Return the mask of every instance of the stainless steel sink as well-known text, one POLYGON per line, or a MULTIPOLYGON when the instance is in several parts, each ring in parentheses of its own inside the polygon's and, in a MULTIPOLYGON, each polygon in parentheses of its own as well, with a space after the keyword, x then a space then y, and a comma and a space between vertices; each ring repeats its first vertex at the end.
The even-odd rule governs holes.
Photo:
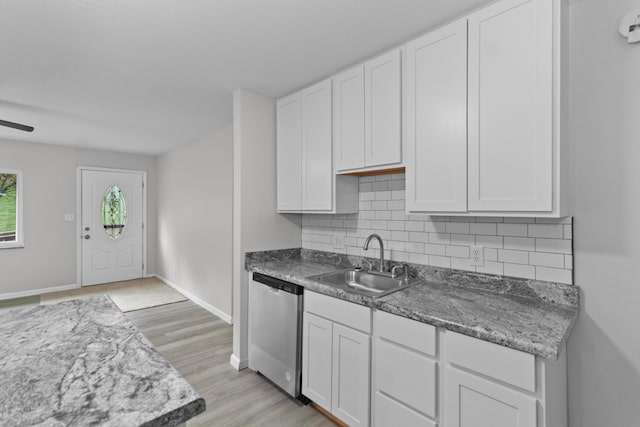
POLYGON ((396 291, 403 289, 423 281, 417 278, 409 279, 400 279, 361 270, 340 270, 333 272, 310 277, 308 278, 325 284, 344 289, 348 291, 375 297, 384 296, 396 291))

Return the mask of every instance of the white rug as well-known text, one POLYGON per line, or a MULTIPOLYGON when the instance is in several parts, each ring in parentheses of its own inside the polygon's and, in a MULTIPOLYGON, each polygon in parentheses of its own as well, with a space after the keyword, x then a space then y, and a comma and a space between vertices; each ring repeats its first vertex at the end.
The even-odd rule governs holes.
POLYGON ((148 308, 177 302, 186 301, 186 297, 156 278, 146 278, 122 282, 116 282, 107 284, 85 287, 73 290, 43 294, 41 296, 41 304, 50 304, 80 298, 106 294, 110 297, 122 312, 126 312, 148 308))

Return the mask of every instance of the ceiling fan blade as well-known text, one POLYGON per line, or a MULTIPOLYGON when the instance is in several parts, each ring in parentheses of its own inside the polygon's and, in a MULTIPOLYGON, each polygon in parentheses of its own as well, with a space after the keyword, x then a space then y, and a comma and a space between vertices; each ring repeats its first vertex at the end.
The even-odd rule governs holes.
POLYGON ((3 126, 12 128, 28 132, 32 132, 34 129, 34 127, 21 124, 13 122, 2 120, 0 120, 0 126, 3 126))

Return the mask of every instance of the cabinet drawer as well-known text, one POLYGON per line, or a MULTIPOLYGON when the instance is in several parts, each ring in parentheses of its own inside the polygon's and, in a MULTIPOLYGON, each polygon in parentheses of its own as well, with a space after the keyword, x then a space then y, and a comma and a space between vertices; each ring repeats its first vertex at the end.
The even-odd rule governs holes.
POLYGON ((370 308, 317 293, 304 291, 304 310, 330 320, 370 334, 371 332, 371 321, 370 308))
POLYGON ((432 418, 436 417, 437 373, 437 362, 419 353, 383 340, 378 338, 375 342, 375 358, 374 367, 375 387, 377 392, 381 392, 417 411, 432 418))
POLYGON ((375 311, 376 335, 385 339, 424 353, 431 356, 436 356, 436 327, 399 316, 380 311, 375 311))
POLYGON ((437 427, 436 423, 414 411, 397 402, 378 392, 375 394, 374 401, 375 406, 374 423, 376 427, 396 426, 399 427, 437 427))
POLYGON ((536 390, 535 377, 535 356, 530 354, 491 343, 467 336, 448 331, 445 333, 446 339, 446 355, 449 362, 532 392, 536 390))

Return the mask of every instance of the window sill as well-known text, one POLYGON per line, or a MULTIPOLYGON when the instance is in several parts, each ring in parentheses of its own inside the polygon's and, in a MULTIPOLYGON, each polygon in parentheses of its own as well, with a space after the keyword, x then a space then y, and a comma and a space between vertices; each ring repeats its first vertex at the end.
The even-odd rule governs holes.
POLYGON ((0 242, 0 249, 7 249, 24 248, 24 243, 22 242, 0 242))

